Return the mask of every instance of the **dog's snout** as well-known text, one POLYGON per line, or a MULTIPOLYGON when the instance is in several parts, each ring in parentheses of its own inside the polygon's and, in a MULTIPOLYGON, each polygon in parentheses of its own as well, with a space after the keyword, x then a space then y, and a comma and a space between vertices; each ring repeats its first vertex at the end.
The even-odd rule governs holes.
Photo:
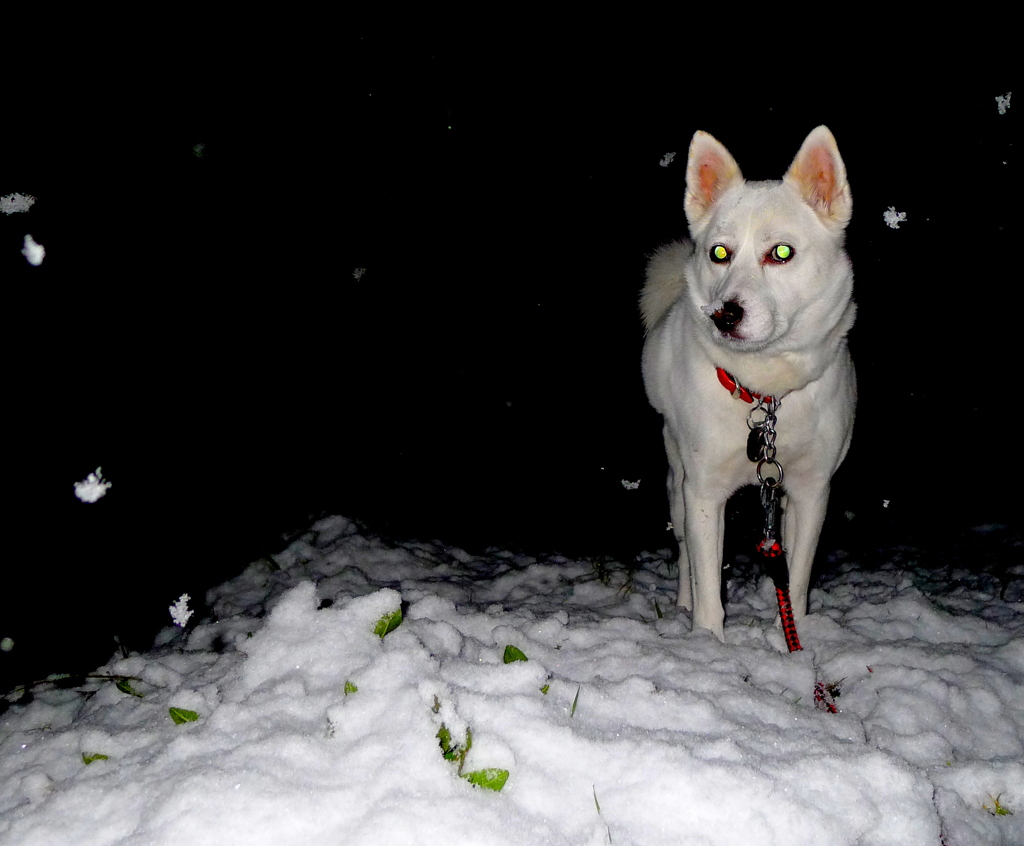
POLYGON ((711 318, 718 330, 725 334, 733 332, 743 318, 744 310, 740 304, 734 301, 727 301, 718 309, 712 313, 711 318))

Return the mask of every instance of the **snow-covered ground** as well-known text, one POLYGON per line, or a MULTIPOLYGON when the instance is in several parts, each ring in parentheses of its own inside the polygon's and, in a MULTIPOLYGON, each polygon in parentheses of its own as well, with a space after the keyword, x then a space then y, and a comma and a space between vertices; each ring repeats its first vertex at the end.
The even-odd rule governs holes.
POLYGON ((835 557, 811 595, 812 615, 799 626, 804 652, 789 654, 776 627, 772 584, 743 562, 731 569, 725 643, 690 630, 688 614, 674 610, 674 571, 664 550, 630 565, 489 551, 478 556, 440 543, 389 542, 340 517, 322 519, 273 559, 254 562, 238 577, 212 590, 184 629, 169 625, 150 653, 115 659, 75 686, 38 685, 0 717, 0 843, 4 846, 214 846, 409 844, 736 845, 975 846, 1024 843, 1024 566, 992 567, 955 556, 928 566, 909 549, 890 550, 882 565, 835 557), (509 772, 501 792, 471 784, 463 775, 492 769, 509 772), (830 684, 840 713, 830 713, 814 703, 815 682, 830 684), (373 631, 381 619, 402 607, 403 622, 383 637, 373 631), (507 645, 529 659, 504 663, 507 645), (180 725, 171 719, 171 708, 186 712, 180 725))

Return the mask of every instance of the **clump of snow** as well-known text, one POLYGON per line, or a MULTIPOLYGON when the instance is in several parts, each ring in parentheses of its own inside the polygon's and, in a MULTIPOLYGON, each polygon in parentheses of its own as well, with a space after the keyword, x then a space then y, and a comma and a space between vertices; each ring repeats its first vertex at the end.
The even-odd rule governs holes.
POLYGON ((82 502, 93 503, 104 496, 109 488, 112 487, 112 483, 102 478, 101 466, 96 471, 88 475, 85 480, 74 483, 75 494, 82 502))
POLYGON ((706 316, 711 317, 721 310, 724 306, 724 302, 720 299, 718 299, 700 307, 701 312, 705 314, 706 316))
POLYGON ((26 234, 24 238, 22 253, 30 264, 34 266, 40 266, 45 256, 45 248, 34 240, 30 234, 26 234))
POLYGON ((187 593, 183 593, 176 602, 169 607, 169 612, 175 625, 182 627, 186 625, 195 612, 188 607, 191 596, 187 593))
POLYGON ((995 98, 999 114, 1002 115, 1006 113, 1010 106, 1012 92, 1008 92, 1004 95, 997 95, 995 98))
POLYGON ((662 158, 659 163, 661 167, 668 167, 672 162, 676 156, 676 152, 670 152, 665 154, 662 158))
POLYGON ((883 218, 885 222, 890 228, 897 229, 899 228, 900 223, 905 222, 907 218, 907 214, 904 212, 897 212, 894 206, 890 206, 883 214, 883 218))
POLYGON ((1024 843, 1024 612, 1011 595, 1011 571, 962 570, 945 560, 930 567, 894 554, 884 566, 834 565, 811 594, 811 615, 799 624, 804 652, 787 654, 771 582, 743 561, 731 566, 724 644, 708 633, 691 633, 689 614, 674 607, 675 576, 668 551, 644 554, 628 566, 493 550, 477 555, 439 543, 389 541, 370 535, 343 517, 323 518, 273 559, 262 559, 205 596, 209 615, 188 632, 168 625, 150 653, 114 658, 97 672, 130 685, 94 678, 77 690, 40 686, 0 717, 0 846, 113 846, 133 842, 156 846, 290 846, 300 844, 566 844, 768 846, 812 843, 911 846, 1024 843), (473 734, 466 767, 508 769, 509 779, 500 793, 471 785, 442 754, 438 733, 443 725, 457 744, 473 734), (839 713, 815 708, 817 683, 829 686, 839 713), (374 628, 401 607, 404 621, 384 637, 374 628), (176 725, 170 708, 192 710, 199 719, 176 725), (504 663, 507 646, 520 650, 527 660, 504 663))
POLYGON ((36 201, 34 196, 25 194, 14 193, 0 197, 0 211, 6 214, 20 213, 27 212, 36 201))

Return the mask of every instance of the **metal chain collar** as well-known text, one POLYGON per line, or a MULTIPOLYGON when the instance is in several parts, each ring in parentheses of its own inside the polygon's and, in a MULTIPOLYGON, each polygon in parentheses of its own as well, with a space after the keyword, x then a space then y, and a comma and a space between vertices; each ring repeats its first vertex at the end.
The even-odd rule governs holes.
POLYGON ((781 404, 781 399, 773 397, 756 397, 758 403, 748 412, 747 421, 750 432, 747 452, 750 459, 757 462, 756 475, 760 485, 760 498, 765 517, 763 538, 757 545, 758 551, 767 558, 766 568, 775 586, 781 624, 789 652, 800 651, 802 647, 796 629, 788 588, 788 569, 783 554, 783 546, 777 530, 777 520, 780 490, 784 475, 781 463, 777 460, 775 443, 776 437, 777 412, 781 404))
POLYGON ((757 462, 756 474, 760 487, 760 501, 765 514, 764 533, 762 541, 758 545, 758 550, 767 557, 773 558, 782 554, 782 545, 777 535, 776 524, 778 509, 778 497, 784 474, 781 463, 777 460, 775 443, 776 435, 777 412, 782 400, 772 397, 763 398, 757 397, 757 404, 748 412, 747 425, 751 432, 751 446, 748 450, 748 457, 757 462))

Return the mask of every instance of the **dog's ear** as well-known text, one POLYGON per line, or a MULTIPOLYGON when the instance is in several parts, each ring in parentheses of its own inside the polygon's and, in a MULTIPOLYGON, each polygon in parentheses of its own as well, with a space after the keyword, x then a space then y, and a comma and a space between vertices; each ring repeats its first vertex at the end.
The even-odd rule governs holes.
POLYGON ((838 229, 846 228, 852 213, 852 199, 846 175, 846 170, 833 135, 826 126, 819 126, 808 135, 783 180, 795 189, 829 228, 838 229))
POLYGON ((711 135, 698 130, 694 135, 689 148, 686 177, 685 213, 691 227, 696 227, 711 207, 730 186, 743 181, 739 166, 725 147, 711 135))

